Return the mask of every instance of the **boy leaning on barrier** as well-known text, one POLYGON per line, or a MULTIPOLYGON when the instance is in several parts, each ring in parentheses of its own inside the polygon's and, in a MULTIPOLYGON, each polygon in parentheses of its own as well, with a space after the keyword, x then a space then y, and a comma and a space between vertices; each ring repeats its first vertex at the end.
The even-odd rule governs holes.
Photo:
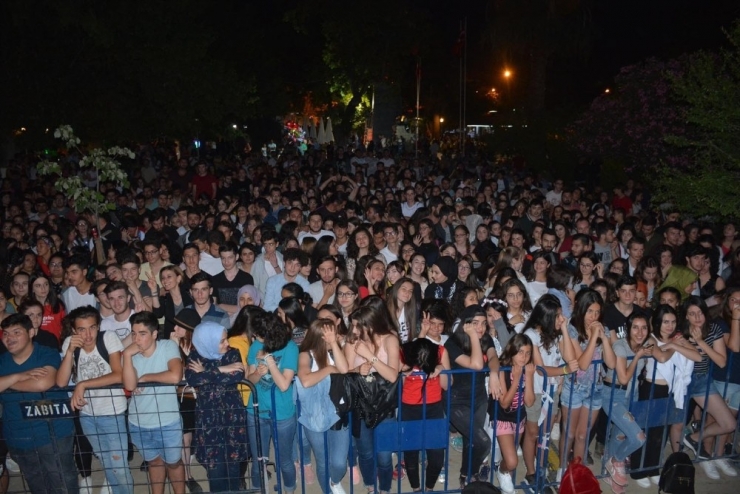
POLYGON ((12 314, 2 321, 2 341, 8 351, 0 356, 0 401, 3 406, 3 433, 12 456, 20 466, 30 490, 33 494, 65 492, 78 493, 77 471, 73 458, 74 427, 66 393, 61 391, 47 392, 54 385, 60 362, 59 354, 54 349, 38 345, 32 341, 35 331, 29 317, 23 314, 12 314))
POLYGON ((172 340, 157 340, 158 322, 154 313, 146 311, 132 315, 130 319, 133 343, 123 351, 123 384, 126 389, 133 392, 129 409, 129 422, 132 441, 148 464, 148 475, 152 494, 163 494, 165 479, 169 478, 174 494, 185 494, 185 470, 181 459, 182 439, 182 427, 175 385, 181 381, 183 374, 183 366, 178 345, 172 340), (145 383, 158 383, 161 385, 141 387, 145 383))
POLYGON ((61 388, 69 383, 70 377, 74 376, 75 388, 71 400, 71 408, 80 411, 80 422, 84 433, 104 468, 106 480, 113 494, 132 494, 134 489, 134 484, 127 460, 127 434, 125 414, 128 400, 120 386, 122 382, 121 354, 124 346, 115 331, 100 332, 101 315, 93 306, 84 306, 73 310, 67 317, 73 333, 64 339, 62 350, 63 358, 55 380, 61 388), (105 388, 112 385, 120 385, 114 388, 105 388))

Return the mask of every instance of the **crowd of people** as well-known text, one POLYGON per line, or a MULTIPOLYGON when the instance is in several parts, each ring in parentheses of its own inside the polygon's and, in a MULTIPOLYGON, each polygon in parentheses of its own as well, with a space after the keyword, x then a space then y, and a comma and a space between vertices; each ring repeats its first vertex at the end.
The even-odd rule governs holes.
MULTIPOLYGON (((142 146, 129 173, 130 187, 95 182, 111 208, 107 212, 75 211, 74 200, 55 190, 51 179, 37 177, 32 156, 13 161, 1 186, 0 387, 3 427, 1 492, 8 490, 8 468, 20 467, 31 492, 91 492, 92 457, 97 456, 105 473, 104 493, 132 494, 134 486, 129 464, 136 447, 154 494, 163 494, 167 479, 176 493, 203 491, 191 472, 191 452, 207 472, 210 492, 233 491, 267 482, 261 469, 248 466, 274 451, 282 491, 295 492, 300 475, 307 484, 317 480, 324 493, 343 494, 346 475, 373 492, 390 493, 393 479, 406 475, 413 490, 432 490, 445 479, 445 450, 412 451, 374 453, 374 427, 399 420, 447 419, 451 425, 453 451, 461 451, 459 486, 495 475, 502 493, 512 494, 520 455, 526 471, 522 483, 534 492, 549 491, 574 456, 589 464, 600 455, 613 493, 622 494, 632 478, 643 489, 657 483, 666 437, 671 451, 692 450, 709 479, 738 475, 731 460, 740 398, 740 245, 734 223, 707 223, 649 203, 649 192, 632 179, 608 191, 537 174, 506 160, 491 161, 472 143, 463 159, 428 148, 421 159, 371 147, 310 149, 302 156, 287 149, 240 156, 196 156, 165 146, 142 146), (629 412, 630 402, 666 398, 687 417, 685 423, 643 428, 629 412), (339 382, 354 383, 363 394, 400 390, 400 408, 379 411, 368 397, 349 415, 333 397, 339 382), (255 384, 260 414, 256 414, 245 378, 255 384), (541 466, 547 457, 557 467, 552 480, 541 466)), ((65 175, 79 173, 75 154, 61 160, 65 175)))

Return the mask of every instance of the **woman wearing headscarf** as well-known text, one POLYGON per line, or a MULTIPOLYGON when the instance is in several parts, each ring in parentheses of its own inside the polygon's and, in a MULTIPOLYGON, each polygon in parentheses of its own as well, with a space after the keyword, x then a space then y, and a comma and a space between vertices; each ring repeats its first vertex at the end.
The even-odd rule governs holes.
POLYGON ((241 357, 237 350, 229 348, 225 329, 217 323, 208 321, 195 326, 192 339, 193 348, 188 356, 185 377, 190 385, 197 386, 195 452, 198 462, 205 467, 212 492, 235 491, 240 490, 240 463, 248 458, 248 442, 246 422, 246 410, 236 384, 244 379, 245 372, 241 357))
POLYGON ((235 313, 230 316, 230 320, 231 326, 233 326, 237 317, 243 308, 247 306, 260 306, 262 300, 258 289, 253 285, 245 285, 240 288, 237 294, 237 302, 239 309, 235 313))
POLYGON ((446 256, 440 256, 434 263, 430 271, 432 282, 426 289, 424 293, 424 298, 446 299, 449 303, 457 291, 463 288, 464 284, 458 280, 458 270, 456 262, 453 258, 446 256))

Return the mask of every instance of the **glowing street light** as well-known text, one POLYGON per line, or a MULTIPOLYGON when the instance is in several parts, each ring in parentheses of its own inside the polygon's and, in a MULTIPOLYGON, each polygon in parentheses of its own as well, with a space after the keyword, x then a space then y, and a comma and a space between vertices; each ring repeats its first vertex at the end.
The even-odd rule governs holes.
POLYGON ((507 69, 506 69, 503 74, 505 78, 509 79, 511 75, 511 71, 507 69))

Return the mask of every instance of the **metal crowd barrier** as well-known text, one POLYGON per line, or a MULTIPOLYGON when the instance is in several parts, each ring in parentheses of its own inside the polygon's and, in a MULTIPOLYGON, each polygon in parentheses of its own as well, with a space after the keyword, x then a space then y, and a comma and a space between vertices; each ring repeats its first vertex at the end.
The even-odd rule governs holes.
MULTIPOLYGON (((425 450, 444 449, 444 470, 447 474, 442 489, 434 491, 449 493, 460 492, 457 482, 457 472, 450 472, 450 429, 451 403, 448 397, 454 386, 454 375, 473 374, 473 371, 456 370, 443 372, 452 376, 452 383, 443 397, 446 413, 443 419, 427 419, 425 415, 419 420, 406 421, 394 420, 380 423, 374 430, 374 458, 381 451, 395 451, 399 463, 404 451, 420 450, 420 475, 422 492, 426 490, 424 482, 425 468, 425 450)), ((683 410, 677 410, 673 404, 673 393, 666 398, 653 398, 654 383, 651 387, 650 400, 635 400, 636 391, 630 399, 629 410, 645 434, 650 427, 663 427, 663 436, 660 465, 665 461, 665 445, 668 426, 675 423, 686 424, 689 410, 689 399, 687 395, 683 410)), ((554 448, 549 437, 556 404, 551 404, 547 409, 545 421, 539 427, 539 437, 535 454, 535 470, 548 472, 549 464, 548 448, 554 448)), ((274 406, 270 408, 272 412, 264 411, 264 404, 260 405, 254 385, 246 380, 242 383, 250 388, 253 400, 253 408, 250 412, 255 419, 255 430, 259 432, 259 417, 269 413, 273 426, 273 453, 275 457, 275 465, 279 465, 280 460, 275 441, 277 437, 276 422, 274 418, 274 406)), ((251 458, 249 467, 259 469, 260 478, 264 480, 259 488, 252 489, 248 472, 246 476, 245 490, 266 494, 269 489, 269 458, 251 458)), ((301 474, 297 488, 303 493, 318 493, 320 488, 306 485, 303 473, 304 465, 311 463, 304 458, 302 445, 303 437, 302 428, 298 423, 297 428, 301 474)), ((516 473, 512 472, 515 487, 540 494, 545 487, 558 488, 554 476, 550 474, 540 485, 530 486, 523 483, 516 473)), ((355 457, 354 448, 355 438, 350 434, 351 426, 347 431, 350 436, 348 455, 349 475, 344 478, 343 482, 349 494, 355 493, 352 475, 355 457)), ((498 418, 494 412, 492 427, 493 432, 488 461, 490 468, 485 479, 495 483, 494 475, 497 446, 495 431, 498 418)), ((45 409, 32 407, 25 420, 45 420, 49 422, 74 415, 69 408, 64 414, 50 418, 45 409)), ((29 492, 21 476, 12 475, 8 493, 29 492)), ((592 391, 605 374, 600 361, 593 363, 592 370, 594 378, 592 391)), ((560 442, 567 439, 571 423, 571 416, 563 417, 560 442)), ((283 492, 280 469, 276 466, 272 488, 279 493, 283 492)), ((144 492, 144 488, 148 489, 148 482, 139 475, 134 478, 135 492, 144 492)), ((604 406, 613 404, 614 388, 605 387, 603 392, 604 406)), ((473 437, 473 404, 476 398, 474 394, 470 397, 471 413, 468 437, 473 437)), ((413 491, 404 489, 404 484, 400 476, 395 482, 395 492, 399 494, 413 491)), ((542 393, 554 397, 554 390, 545 377, 542 393)), ((208 481, 202 474, 196 478, 205 493, 209 491, 208 481)), ((328 464, 328 451, 331 446, 324 432, 325 449, 325 460, 328 464)), ((258 452, 262 449, 260 433, 250 440, 255 441, 258 452)), ((398 411, 401 407, 403 386, 398 384, 398 411)), ((523 405, 518 412, 518 423, 526 418, 523 405)), ((631 465, 631 473, 643 470, 643 465, 631 465)), ((92 493, 99 494, 102 482, 96 482, 92 493)), ((606 433, 606 439, 612 432, 613 424, 609 420, 606 433)), ((517 427, 515 434, 515 445, 520 443, 520 434, 517 427)), ((605 468, 602 464, 598 478, 606 476, 605 468)), ((729 354, 727 366, 733 366, 733 354, 729 354)), ((587 439, 594 425, 589 418, 587 439)), ((632 387, 639 385, 636 374, 632 379, 632 387)), ((468 470, 465 474, 471 478, 479 473, 468 470)), ((611 371, 612 382, 618 382, 615 371, 611 371)), ((702 413, 701 424, 707 419, 705 409, 702 413)), ((720 392, 724 397, 728 391, 726 386, 720 392)), ((544 368, 538 367, 537 372, 545 375, 544 368)), ((374 485, 377 493, 378 484, 376 475, 374 485)), ((471 454, 473 446, 472 440, 468 447, 471 454)), ((575 379, 575 375, 569 375, 564 379, 575 379)), ((70 392, 75 388, 69 387, 62 390, 70 392)), ((732 457, 738 452, 733 445, 732 457)), ((129 465, 133 471, 138 470, 135 465, 129 465)), ((273 385, 273 406, 276 389, 273 385)), ((301 405, 297 399, 298 414, 301 405)), ((99 475, 100 468, 92 473, 99 475)), ((141 386, 156 386, 156 384, 147 384, 141 386)), ((363 494, 366 488, 359 486, 363 494)), ((426 403, 426 389, 423 396, 426 403)), ((111 389, 121 387, 111 385, 111 389)), ((703 440, 700 433, 699 444, 703 440)), ((567 463, 560 458, 561 464, 567 463)), ((520 468, 524 462, 520 460, 520 468)))

